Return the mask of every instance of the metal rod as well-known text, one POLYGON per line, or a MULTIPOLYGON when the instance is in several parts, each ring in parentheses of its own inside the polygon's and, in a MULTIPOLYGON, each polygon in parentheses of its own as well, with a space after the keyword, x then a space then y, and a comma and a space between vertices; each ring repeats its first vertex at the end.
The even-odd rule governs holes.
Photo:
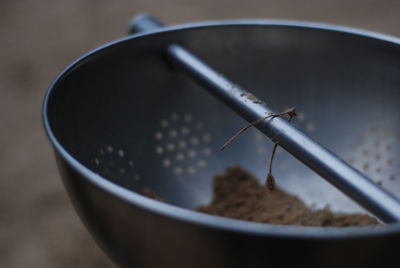
MULTIPOLYGON (((279 118, 265 120, 255 126, 274 142, 278 144, 303 163, 355 201, 381 220, 386 223, 398 222, 400 218, 400 203, 395 197, 378 186, 365 176, 334 154, 285 121, 279 118)), ((272 112, 264 103, 255 98, 252 94, 236 85, 196 57, 184 48, 176 44, 171 44, 166 49, 169 58, 173 62, 212 94, 246 120, 251 122, 266 116, 272 112)), ((130 32, 159 30, 163 25, 150 16, 143 15, 133 20, 130 32)))

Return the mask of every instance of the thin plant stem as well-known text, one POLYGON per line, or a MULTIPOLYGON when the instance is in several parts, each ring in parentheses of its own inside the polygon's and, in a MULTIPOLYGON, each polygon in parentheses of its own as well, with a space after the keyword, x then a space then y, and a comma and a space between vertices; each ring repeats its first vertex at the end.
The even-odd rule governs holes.
POLYGON ((277 117, 281 117, 287 115, 289 116, 289 121, 290 121, 292 117, 296 116, 295 108, 293 107, 284 112, 280 113, 270 114, 269 115, 262 118, 256 120, 250 123, 241 129, 224 144, 220 149, 223 150, 227 147, 239 136, 248 129, 255 126, 265 120, 270 118, 272 119, 277 117))
MULTIPOLYGON (((275 157, 276 152, 279 145, 278 143, 275 143, 273 148, 271 156, 269 160, 268 175, 267 173, 266 182, 266 187, 271 191, 274 189, 275 185, 275 179, 273 175, 272 176, 272 171, 273 161, 275 157)), ((293 113, 289 114, 288 122, 291 122, 292 118, 296 116, 295 110, 293 110, 293 113)))
MULTIPOLYGON (((226 142, 221 148, 221 150, 223 150, 227 147, 234 141, 243 133, 248 129, 255 126, 263 121, 267 119, 273 119, 277 117, 288 116, 288 122, 290 122, 291 121, 293 117, 297 116, 297 114, 294 107, 293 107, 281 113, 269 114, 269 115, 254 121, 250 123, 241 129, 226 142)), ((266 179, 266 185, 268 189, 272 191, 274 189, 275 185, 275 180, 272 174, 272 170, 273 162, 278 146, 279 146, 278 143, 275 143, 272 152, 271 156, 269 161, 268 172, 266 179)))

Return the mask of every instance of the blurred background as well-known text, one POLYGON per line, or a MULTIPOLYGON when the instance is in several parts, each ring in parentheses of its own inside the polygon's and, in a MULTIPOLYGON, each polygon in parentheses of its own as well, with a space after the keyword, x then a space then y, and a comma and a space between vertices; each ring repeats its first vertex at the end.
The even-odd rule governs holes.
POLYGON ((270 1, 262 0, 205 0, 201 1, 187 0, 137 0, 133 1, 85 0, 56 1, 52 0, 0 0, 0 267, 113 267, 111 263, 102 253, 84 228, 71 206, 64 190, 53 159, 52 150, 43 130, 41 122, 41 104, 46 88, 59 71, 80 55, 102 44, 124 36, 129 22, 133 15, 144 12, 153 14, 169 25, 194 21, 239 18, 272 18, 316 21, 351 26, 384 33, 400 37, 400 1, 356 0, 316 0, 302 1, 274 0, 270 1))

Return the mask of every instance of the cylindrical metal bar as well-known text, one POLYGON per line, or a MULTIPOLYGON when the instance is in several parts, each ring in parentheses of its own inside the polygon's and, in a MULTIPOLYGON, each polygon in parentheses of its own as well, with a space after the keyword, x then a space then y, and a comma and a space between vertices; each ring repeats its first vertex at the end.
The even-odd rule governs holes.
MULTIPOLYGON (((359 204, 376 216, 385 223, 396 222, 400 220, 400 202, 393 196, 380 187, 375 184, 369 179, 328 150, 291 125, 286 121, 279 118, 275 118, 265 120, 255 126, 266 135, 274 142, 278 144, 303 163, 343 192, 359 204)), ((169 58, 184 71, 189 74, 192 78, 202 85, 212 94, 249 122, 262 118, 268 115, 271 111, 266 105, 251 94, 233 83, 222 75, 214 70, 184 48, 175 44, 171 44, 166 48, 169 58)), ((146 25, 146 27, 135 26, 136 29, 144 28, 148 31, 155 30, 161 27, 161 23, 155 21, 149 16, 142 16, 133 23, 146 25)))
POLYGON ((132 20, 129 29, 129 33, 132 34, 142 32, 146 32, 159 29, 163 27, 163 24, 154 18, 154 17, 144 14, 140 15, 139 15, 132 20))

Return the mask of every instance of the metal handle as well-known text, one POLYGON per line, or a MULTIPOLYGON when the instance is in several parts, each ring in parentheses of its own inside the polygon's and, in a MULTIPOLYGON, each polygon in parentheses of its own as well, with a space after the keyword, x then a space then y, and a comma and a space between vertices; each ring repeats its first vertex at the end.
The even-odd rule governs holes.
MULTIPOLYGON (((400 221, 400 203, 395 197, 378 186, 365 176, 334 154, 285 121, 279 118, 265 120, 256 126, 261 131, 270 138, 273 142, 277 143, 295 157, 370 212, 386 223, 396 222, 400 221)), ((248 97, 250 93, 239 87, 203 62, 184 48, 176 44, 171 44, 166 49, 169 59, 216 97, 249 122, 265 117, 271 110, 263 103, 248 97)), ((135 33, 142 31, 151 31, 158 30, 164 26, 150 15, 142 15, 132 21, 130 32, 135 33)))
POLYGON ((131 22, 129 29, 129 34, 133 34, 143 32, 149 32, 155 30, 159 30, 159 29, 164 27, 164 25, 152 16, 145 14, 141 14, 134 18, 131 22))

